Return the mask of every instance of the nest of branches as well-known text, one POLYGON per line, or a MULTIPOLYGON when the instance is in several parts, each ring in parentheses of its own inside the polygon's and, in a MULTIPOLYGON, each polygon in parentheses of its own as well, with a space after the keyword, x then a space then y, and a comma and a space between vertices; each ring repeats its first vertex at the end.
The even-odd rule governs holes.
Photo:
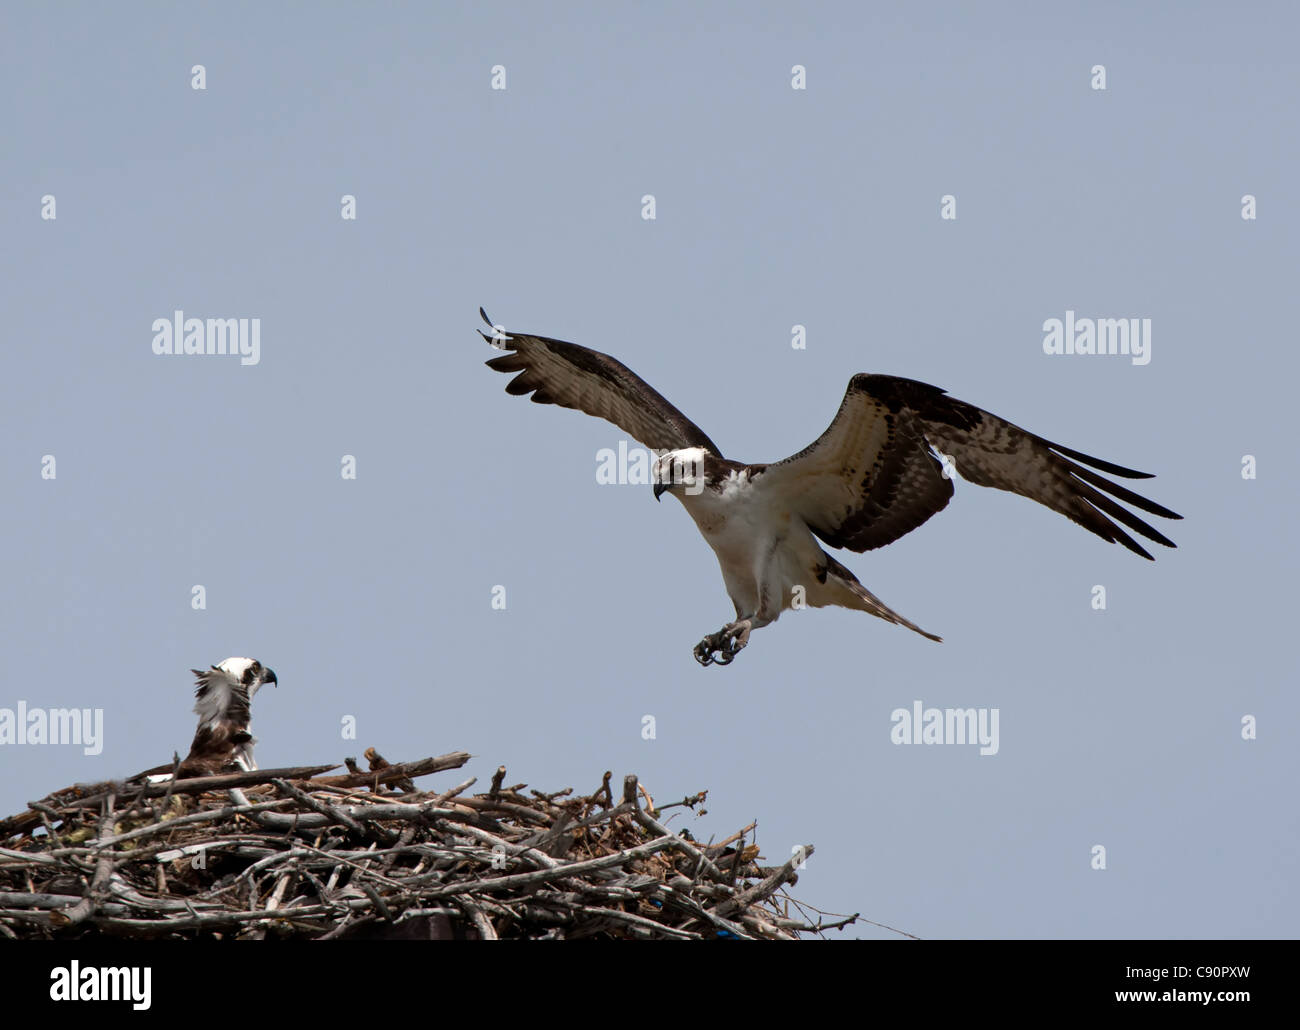
POLYGON ((462 766, 471 756, 462 752, 392 766, 370 750, 371 770, 323 776, 336 766, 283 768, 153 783, 146 772, 123 782, 81 785, 55 793, 0 823, 0 936, 25 939, 80 939, 103 936, 143 939, 327 939, 548 938, 793 939, 846 925, 856 919, 812 920, 784 891, 813 847, 802 848, 780 867, 763 866, 749 825, 722 841, 707 844, 661 823, 664 810, 701 806, 704 792, 658 808, 632 775, 615 798, 607 771, 599 789, 585 797, 504 786, 505 767, 498 768, 487 793, 469 794, 474 778, 442 792, 417 789, 415 779, 462 766))

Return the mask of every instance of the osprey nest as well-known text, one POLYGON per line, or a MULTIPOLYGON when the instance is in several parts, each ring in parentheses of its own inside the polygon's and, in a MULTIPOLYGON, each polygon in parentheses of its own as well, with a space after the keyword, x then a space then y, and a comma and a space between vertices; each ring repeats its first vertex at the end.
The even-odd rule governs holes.
POLYGON ((498 768, 487 793, 468 794, 474 778, 442 792, 417 790, 414 779, 462 766, 471 756, 462 752, 392 766, 368 750, 371 770, 323 776, 336 766, 271 769, 155 782, 167 766, 122 782, 80 785, 57 792, 0 823, 0 936, 22 939, 494 939, 658 938, 670 939, 793 939, 845 926, 856 918, 810 919, 785 893, 810 845, 779 867, 763 867, 749 825, 722 841, 707 844, 664 826, 662 813, 673 808, 698 809, 706 792, 658 808, 632 775, 615 798, 607 771, 600 788, 586 797, 503 786, 505 767, 498 768))

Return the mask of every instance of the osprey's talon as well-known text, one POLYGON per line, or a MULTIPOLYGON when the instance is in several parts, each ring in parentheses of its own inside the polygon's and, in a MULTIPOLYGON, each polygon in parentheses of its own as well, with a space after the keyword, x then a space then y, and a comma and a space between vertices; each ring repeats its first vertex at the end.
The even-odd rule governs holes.
POLYGON ((733 626, 729 626, 704 638, 694 649, 694 656, 701 665, 706 667, 712 664, 726 665, 731 663, 747 641, 737 644, 737 640, 742 636, 741 630, 733 626))

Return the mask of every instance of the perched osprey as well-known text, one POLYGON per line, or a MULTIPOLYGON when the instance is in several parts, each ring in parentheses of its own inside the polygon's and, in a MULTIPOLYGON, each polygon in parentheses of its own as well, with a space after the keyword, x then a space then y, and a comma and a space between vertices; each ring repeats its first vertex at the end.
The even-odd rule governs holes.
POLYGON ((233 656, 206 671, 192 670, 197 679, 195 712, 199 715, 199 723, 188 755, 178 768, 177 779, 218 774, 224 771, 251 771, 257 768, 253 755, 254 740, 249 729, 251 701, 257 690, 267 683, 278 684, 275 672, 254 659, 233 656))
POLYGON ((953 494, 952 470, 974 483, 1018 493, 1059 512, 1109 542, 1117 542, 1146 559, 1153 558, 1122 526, 1171 549, 1173 542, 1111 498, 1165 519, 1181 516, 1092 471, 1128 478, 1152 477, 1055 444, 919 381, 879 374, 854 374, 833 422, 820 437, 797 454, 773 464, 747 464, 725 458, 703 431, 622 363, 605 354, 559 340, 505 331, 479 310, 493 332, 480 334, 496 349, 511 351, 485 363, 497 372, 520 373, 505 386, 508 393, 583 411, 611 422, 657 453, 652 474, 656 499, 666 492, 680 500, 717 556, 737 618, 705 638, 693 650, 700 664, 728 664, 747 643, 752 630, 768 625, 798 601, 810 607, 837 605, 863 611, 940 641, 887 607, 817 543, 862 552, 890 544, 945 508, 953 494))

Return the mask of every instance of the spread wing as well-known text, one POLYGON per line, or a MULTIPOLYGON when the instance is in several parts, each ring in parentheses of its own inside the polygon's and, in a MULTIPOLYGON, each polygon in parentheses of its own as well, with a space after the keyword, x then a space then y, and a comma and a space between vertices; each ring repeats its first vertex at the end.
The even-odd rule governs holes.
MULTIPOLYGON (((698 446, 720 457, 720 451, 704 432, 648 384, 620 362, 605 354, 563 341, 526 334, 503 334, 494 327, 492 334, 479 332, 492 346, 511 352, 485 362, 490 368, 504 373, 520 372, 505 388, 511 395, 531 395, 532 402, 565 406, 609 421, 649 448, 671 450, 698 446)), ((493 324, 481 307, 483 321, 493 324)))
POLYGON ((916 528, 947 505, 954 489, 934 451, 950 457, 957 473, 975 484, 1016 492, 1062 514, 1109 542, 1117 542, 1148 559, 1152 557, 1125 529, 1171 548, 1174 542, 1119 504, 1118 500, 1153 515, 1179 520, 1181 516, 1098 474, 1094 469, 1125 478, 1152 478, 1148 475, 1074 451, 1036 436, 988 412, 947 396, 944 390, 916 381, 892 376, 860 374, 853 377, 834 421, 818 440, 794 456, 767 468, 772 484, 790 490, 796 510, 815 533, 829 545, 860 552, 884 546, 916 528))

